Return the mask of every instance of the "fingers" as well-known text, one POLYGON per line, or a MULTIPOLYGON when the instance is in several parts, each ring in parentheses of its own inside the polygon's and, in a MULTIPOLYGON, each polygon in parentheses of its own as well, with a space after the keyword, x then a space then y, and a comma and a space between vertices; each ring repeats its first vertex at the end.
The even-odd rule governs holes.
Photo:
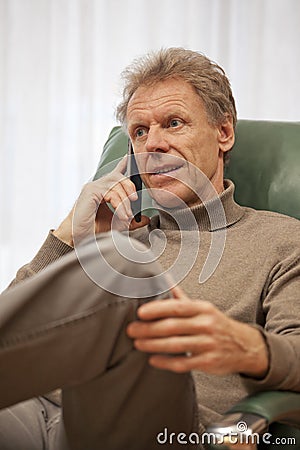
POLYGON ((126 153, 123 158, 119 161, 114 170, 114 171, 119 172, 123 174, 125 173, 127 169, 127 164, 128 156, 126 153))
POLYGON ((189 299, 180 288, 170 290, 175 298, 162 300, 156 300, 143 305, 139 308, 138 313, 141 320, 129 324, 127 330, 128 336, 134 339, 134 345, 137 350, 151 354, 149 361, 154 367, 179 372, 194 370, 202 370, 208 373, 221 374, 231 373, 241 366, 240 362, 245 354, 240 343, 240 334, 236 334, 233 320, 227 317, 213 305, 209 302, 189 299))
POLYGON ((178 336, 177 335, 164 338, 140 339, 135 340, 134 344, 137 349, 149 353, 153 353, 180 354, 184 354, 188 352, 191 354, 196 354, 208 351, 215 350, 215 343, 212 337, 208 335, 204 335, 200 337, 195 335, 182 336, 178 336))
POLYGON ((211 320, 209 316, 204 315, 200 317, 196 316, 184 318, 166 318, 158 320, 148 321, 136 321, 128 325, 128 333, 130 337, 137 339, 143 339, 161 337, 172 336, 189 335, 203 333, 210 334, 212 329, 211 320))
POLYGON ((268 352, 264 339, 259 330, 228 317, 209 302, 198 300, 190 300, 182 296, 181 290, 172 293, 181 295, 179 299, 156 300, 139 307, 138 314, 142 320, 130 323, 127 329, 128 336, 134 339, 134 345, 137 350, 151 354, 149 361, 154 367, 180 372, 192 370, 200 370, 218 375, 240 372, 252 376, 265 376, 268 368, 268 352))
POLYGON ((150 222, 149 216, 141 215, 141 220, 140 222, 136 222, 134 218, 130 223, 129 230, 132 231, 138 228, 140 228, 144 226, 149 224, 150 222))
POLYGON ((124 161, 122 160, 113 172, 95 181, 86 184, 83 188, 76 206, 77 210, 80 206, 82 213, 82 221, 84 222, 86 216, 97 218, 97 221, 101 221, 101 204, 105 203, 109 204, 114 208, 117 218, 124 223, 123 227, 128 228, 133 216, 131 205, 131 201, 137 200, 137 195, 135 187, 132 181, 124 176, 117 168, 124 169, 124 161))
MULTIPOLYGON (((156 300, 145 304, 141 306, 138 310, 138 315, 140 319, 145 320, 153 320, 170 317, 190 317, 200 313, 208 313, 214 307, 208 302, 197 300, 190 300, 185 295, 180 298, 182 301, 178 301, 179 299, 172 299, 156 300)), ((170 291, 174 292, 174 288, 170 291)))
POLYGON ((130 191, 129 187, 126 185, 128 180, 123 180, 105 192, 103 196, 103 201, 111 205, 115 209, 115 213, 120 220, 128 223, 128 226, 133 216, 129 195, 131 198, 135 198, 136 194, 135 192, 130 191))
POLYGON ((104 201, 112 205, 119 220, 126 222, 128 226, 133 217, 131 206, 131 201, 136 201, 138 197, 134 183, 128 178, 124 176, 127 168, 127 162, 128 156, 125 155, 110 174, 98 180, 101 185, 101 189, 106 188, 106 190, 103 194, 103 201, 104 201))
POLYGON ((133 229, 143 226, 148 223, 148 219, 144 219, 139 225, 133 221, 133 215, 131 207, 131 201, 137 200, 136 188, 131 180, 125 177, 127 165, 127 155, 125 155, 113 170, 99 179, 88 183, 83 187, 79 196, 71 212, 55 231, 57 237, 71 246, 82 241, 86 237, 96 233, 107 231, 114 229, 120 230, 133 229), (115 211, 113 214, 107 205, 112 205, 115 211))
POLYGON ((170 370, 174 372, 181 373, 187 372, 192 370, 199 366, 199 356, 193 357, 187 357, 186 355, 178 356, 153 355, 149 359, 149 363, 154 367, 165 370, 170 370))
POLYGON ((222 370, 215 370, 215 364, 213 364, 214 357, 208 357, 207 354, 199 354, 197 355, 186 355, 176 356, 154 355, 149 358, 149 362, 152 366, 160 369, 174 371, 172 372, 182 373, 194 370, 201 370, 207 372, 205 373, 223 374, 222 370))
POLYGON ((188 298, 185 293, 183 289, 178 285, 176 286, 175 286, 170 290, 172 294, 173 298, 182 299, 182 298, 186 299, 188 298))

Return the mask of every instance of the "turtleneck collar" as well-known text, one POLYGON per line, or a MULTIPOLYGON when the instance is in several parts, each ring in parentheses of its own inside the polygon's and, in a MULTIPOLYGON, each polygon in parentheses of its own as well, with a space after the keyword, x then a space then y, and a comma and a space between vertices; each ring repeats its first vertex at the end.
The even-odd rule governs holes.
POLYGON ((159 214, 151 219, 150 228, 158 228, 168 230, 191 230, 196 228, 201 231, 214 231, 226 228, 240 220, 244 213, 244 209, 234 201, 234 185, 232 181, 228 180, 224 180, 224 190, 219 196, 201 204, 190 208, 181 209, 159 210, 159 214))

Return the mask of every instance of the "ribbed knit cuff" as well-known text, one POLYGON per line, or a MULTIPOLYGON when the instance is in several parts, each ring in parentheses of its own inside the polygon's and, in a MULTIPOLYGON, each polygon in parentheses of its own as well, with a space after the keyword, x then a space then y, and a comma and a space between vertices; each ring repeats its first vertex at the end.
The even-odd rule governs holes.
MULTIPOLYGON (((299 378, 296 360, 296 356, 292 345, 287 336, 280 335, 267 332, 261 328, 261 331, 264 336, 269 352, 269 369, 265 377, 256 379, 256 378, 249 377, 242 375, 242 379, 245 386, 250 393, 267 389, 270 390, 286 389, 286 386, 297 386, 299 378)), ((260 328, 257 325, 256 328, 260 328)))
POLYGON ((50 264, 56 261, 63 256, 74 250, 74 249, 65 243, 60 240, 55 236, 51 230, 42 246, 36 255, 33 259, 30 264, 30 268, 36 273, 42 270, 50 264))

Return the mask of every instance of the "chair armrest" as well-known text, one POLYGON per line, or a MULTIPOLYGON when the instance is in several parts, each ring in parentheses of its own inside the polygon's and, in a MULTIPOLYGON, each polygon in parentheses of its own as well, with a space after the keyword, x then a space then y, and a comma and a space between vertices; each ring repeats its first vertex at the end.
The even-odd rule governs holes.
POLYGON ((276 422, 286 423, 295 426, 300 426, 300 393, 287 391, 264 391, 250 396, 241 401, 232 408, 228 413, 243 412, 258 415, 266 419, 269 424, 276 422))
MULTIPOLYGON (((300 393, 285 391, 265 391, 246 397, 233 407, 225 414, 220 422, 210 425, 207 429, 207 433, 218 437, 217 441, 217 445, 211 445, 211 448, 230 448, 227 437, 233 433, 238 435, 242 442, 247 442, 246 436, 261 434, 266 431, 271 424, 275 422, 283 423, 293 427, 300 427, 300 393)), ((238 448, 234 445, 233 448, 238 448)))

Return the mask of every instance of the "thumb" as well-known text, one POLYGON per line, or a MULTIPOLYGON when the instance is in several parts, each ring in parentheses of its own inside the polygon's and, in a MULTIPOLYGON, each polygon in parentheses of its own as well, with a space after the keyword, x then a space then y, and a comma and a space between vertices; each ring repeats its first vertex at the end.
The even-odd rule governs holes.
POLYGON ((121 172, 123 175, 126 171, 127 167, 127 162, 128 156, 126 153, 120 160, 116 166, 114 170, 121 172))
POLYGON ((171 288, 170 291, 174 299, 184 300, 188 298, 183 289, 178 285, 171 288))

